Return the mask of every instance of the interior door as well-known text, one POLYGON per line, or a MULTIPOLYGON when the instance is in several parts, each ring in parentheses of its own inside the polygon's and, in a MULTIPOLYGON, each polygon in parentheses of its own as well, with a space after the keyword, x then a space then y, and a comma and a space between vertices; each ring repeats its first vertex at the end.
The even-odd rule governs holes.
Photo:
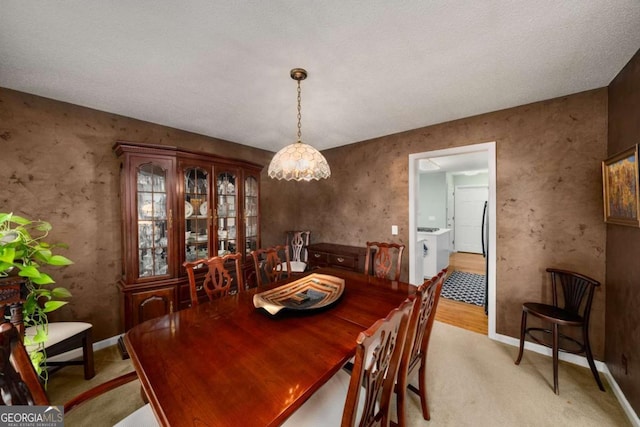
POLYGON ((455 189, 454 215, 455 233, 455 250, 459 252, 482 253, 482 242, 483 234, 482 225, 484 205, 488 198, 488 186, 457 186, 455 189))

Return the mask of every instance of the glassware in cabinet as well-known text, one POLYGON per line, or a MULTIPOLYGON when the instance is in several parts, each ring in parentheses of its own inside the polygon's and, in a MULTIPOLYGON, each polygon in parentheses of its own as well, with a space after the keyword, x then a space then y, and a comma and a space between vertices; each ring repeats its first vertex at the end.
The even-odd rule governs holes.
POLYGON ((238 183, 236 171, 222 171, 217 173, 216 177, 217 203, 216 207, 217 245, 217 255, 222 256, 230 253, 234 253, 238 250, 237 239, 237 199, 238 191, 237 187, 238 183))
POLYGON ((209 189, 210 175, 207 169, 200 167, 189 167, 184 169, 184 196, 185 210, 184 221, 185 239, 184 252, 186 261, 194 261, 198 259, 210 257, 209 246, 210 213, 209 206, 209 189))
POLYGON ((258 177, 250 175, 245 177, 244 182, 244 221, 245 255, 249 256, 252 251, 258 249, 259 245, 258 237, 259 229, 259 225, 258 221, 259 215, 259 202, 258 177))
POLYGON ((149 162, 139 166, 136 173, 137 191, 136 203, 137 225, 138 277, 147 277, 168 275, 168 237, 169 219, 167 215, 168 209, 168 200, 166 189, 167 171, 160 166, 149 162))

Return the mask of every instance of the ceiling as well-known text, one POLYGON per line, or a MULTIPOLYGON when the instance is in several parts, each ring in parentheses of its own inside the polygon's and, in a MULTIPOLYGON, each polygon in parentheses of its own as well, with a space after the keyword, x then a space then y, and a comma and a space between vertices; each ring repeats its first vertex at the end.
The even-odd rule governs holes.
POLYGON ((322 150, 412 129, 600 87, 606 87, 640 47, 640 4, 638 0, 443 1, 408 0, 400 2, 377 0, 308 1, 302 0, 237 1, 99 0, 69 1, 3 0, 0 9, 0 86, 274 151, 296 140, 296 84, 289 76, 290 68, 305 67, 310 75, 302 84, 302 140, 322 150))
POLYGON ((435 173, 450 172, 455 174, 463 172, 480 171, 488 172, 488 153, 484 150, 436 157, 435 156, 425 157, 418 160, 418 173, 435 173))

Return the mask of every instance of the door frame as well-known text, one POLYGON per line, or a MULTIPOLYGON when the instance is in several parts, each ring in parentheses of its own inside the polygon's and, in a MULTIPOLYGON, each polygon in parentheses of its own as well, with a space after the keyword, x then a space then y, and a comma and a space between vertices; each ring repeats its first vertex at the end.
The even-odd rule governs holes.
MULTIPOLYGON (((417 200, 419 188, 419 169, 418 164, 420 159, 454 155, 482 151, 487 153, 489 184, 489 201, 488 205, 489 225, 489 247, 488 272, 489 277, 488 284, 488 337, 497 340, 496 329, 496 240, 497 236, 496 229, 496 141, 488 142, 457 147, 418 153, 409 154, 409 255, 416 254, 417 232, 417 200)), ((415 285, 420 285, 424 279, 416 277, 416 262, 415 257, 411 255, 409 265, 409 282, 415 285)))

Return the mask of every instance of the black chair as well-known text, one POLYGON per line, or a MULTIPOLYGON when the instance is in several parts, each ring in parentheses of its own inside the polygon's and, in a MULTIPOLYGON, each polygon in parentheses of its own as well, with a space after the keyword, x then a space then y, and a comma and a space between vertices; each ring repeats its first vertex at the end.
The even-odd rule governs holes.
POLYGON ((523 355, 524 343, 526 335, 539 344, 552 348, 554 387, 554 392, 559 395, 558 382, 558 352, 563 351, 578 354, 585 354, 592 373, 601 391, 605 390, 595 366, 589 340, 589 324, 590 314, 595 288, 601 284, 592 278, 570 271, 548 268, 547 272, 551 273, 553 305, 530 302, 524 303, 522 316, 519 354, 515 364, 519 365, 523 355), (551 324, 551 329, 527 327, 527 319, 528 313, 551 324), (581 328, 582 342, 559 331, 561 326, 566 327, 581 328), (558 282, 562 291, 563 301, 563 307, 559 307, 559 291, 558 282))

